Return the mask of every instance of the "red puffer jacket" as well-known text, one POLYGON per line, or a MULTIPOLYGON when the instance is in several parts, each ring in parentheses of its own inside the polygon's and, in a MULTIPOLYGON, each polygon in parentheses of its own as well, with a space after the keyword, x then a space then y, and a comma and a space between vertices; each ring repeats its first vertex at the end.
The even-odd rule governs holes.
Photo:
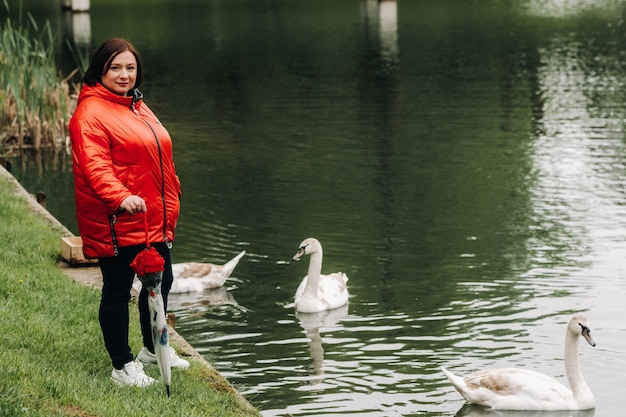
POLYGON ((167 131, 142 99, 141 93, 136 89, 137 97, 115 95, 99 83, 92 87, 84 85, 79 96, 76 110, 69 125, 72 147, 77 220, 83 243, 83 253, 88 258, 110 257, 117 254, 117 248, 145 243, 144 214, 130 215, 118 209, 122 201, 130 195, 138 195, 146 201, 150 242, 173 242, 180 209, 180 181, 176 174, 172 154, 172 141, 167 131))

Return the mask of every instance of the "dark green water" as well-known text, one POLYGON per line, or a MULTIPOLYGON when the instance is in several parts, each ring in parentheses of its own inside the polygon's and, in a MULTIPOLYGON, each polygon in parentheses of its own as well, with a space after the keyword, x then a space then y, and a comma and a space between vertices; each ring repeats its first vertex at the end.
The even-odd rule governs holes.
MULTIPOLYGON (((621 416, 625 410, 620 400, 626 378, 624 303, 626 295, 626 153, 624 135, 626 75, 625 1, 522 1, 402 0, 382 3, 353 0, 93 1, 89 20, 93 46, 112 36, 128 36, 142 51, 146 69, 145 98, 174 136, 177 168, 183 184, 183 209, 174 251, 175 261, 224 262, 243 248, 248 252, 223 290, 171 297, 180 332, 265 415, 433 416, 484 415, 462 408, 463 401, 442 376, 440 365, 462 374, 490 366, 521 366, 544 372, 565 383, 562 355, 565 322, 578 311, 590 319, 597 348, 581 345, 581 365, 598 403, 595 416, 621 416), (301 240, 316 236, 325 247, 324 272, 346 271, 352 296, 349 308, 330 317, 297 317, 290 304, 298 284, 306 272, 306 262, 290 263, 301 240)), ((75 230, 71 161, 62 152, 54 156, 17 156, 13 174, 31 191, 46 191, 49 210, 71 229, 75 230)), ((36 19, 49 18, 59 33, 71 36, 67 18, 52 1, 29 1, 36 19)), ((59 64, 71 70, 74 61, 59 41, 59 64)))

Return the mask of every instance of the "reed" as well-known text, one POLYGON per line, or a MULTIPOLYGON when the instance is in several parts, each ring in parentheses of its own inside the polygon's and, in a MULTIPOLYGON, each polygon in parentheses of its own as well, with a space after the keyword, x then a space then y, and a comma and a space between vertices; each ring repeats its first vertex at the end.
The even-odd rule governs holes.
POLYGON ((8 2, 4 0, 4 6, 7 12, 7 19, 0 23, 0 82, 3 87, 0 92, 0 137, 3 147, 23 149, 28 148, 40 149, 44 147, 59 146, 65 144, 67 135, 67 124, 71 115, 72 103, 67 79, 63 79, 57 70, 54 55, 54 38, 48 21, 40 28, 30 14, 23 15, 21 7, 17 19, 10 18, 8 2))

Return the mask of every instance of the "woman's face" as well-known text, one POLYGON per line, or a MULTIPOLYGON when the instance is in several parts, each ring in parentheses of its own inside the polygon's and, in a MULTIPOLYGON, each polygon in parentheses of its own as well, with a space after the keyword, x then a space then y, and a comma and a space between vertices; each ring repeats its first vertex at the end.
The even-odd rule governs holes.
POLYGON ((106 73, 102 75, 102 84, 114 93, 121 95, 126 95, 130 89, 134 87, 137 75, 137 64, 136 59, 133 53, 129 51, 125 51, 118 54, 111 63, 110 67, 106 73))

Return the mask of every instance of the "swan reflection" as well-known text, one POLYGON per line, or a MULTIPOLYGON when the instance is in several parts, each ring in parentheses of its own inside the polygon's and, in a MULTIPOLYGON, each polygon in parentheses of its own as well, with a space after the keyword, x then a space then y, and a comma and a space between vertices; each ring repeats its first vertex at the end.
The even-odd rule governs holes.
POLYGON ((168 310, 172 311, 179 310, 183 310, 201 308, 213 306, 220 306, 227 305, 238 306, 238 304, 231 292, 228 291, 227 288, 222 286, 217 288, 208 289, 201 292, 181 293, 170 293, 168 300, 168 310))
POLYGON ((545 411, 530 410, 524 411, 500 410, 495 410, 481 406, 472 404, 465 404, 453 417, 593 417, 595 414, 595 409, 583 410, 567 410, 545 411))
POLYGON ((348 315, 348 303, 344 306, 331 310, 314 313, 306 313, 296 312, 296 316, 300 322, 300 326, 305 330, 305 334, 310 340, 309 344, 312 361, 310 375, 314 377, 319 376, 319 378, 315 378, 310 381, 313 385, 322 382, 324 354, 322 342, 321 332, 337 325, 343 319, 348 315))

